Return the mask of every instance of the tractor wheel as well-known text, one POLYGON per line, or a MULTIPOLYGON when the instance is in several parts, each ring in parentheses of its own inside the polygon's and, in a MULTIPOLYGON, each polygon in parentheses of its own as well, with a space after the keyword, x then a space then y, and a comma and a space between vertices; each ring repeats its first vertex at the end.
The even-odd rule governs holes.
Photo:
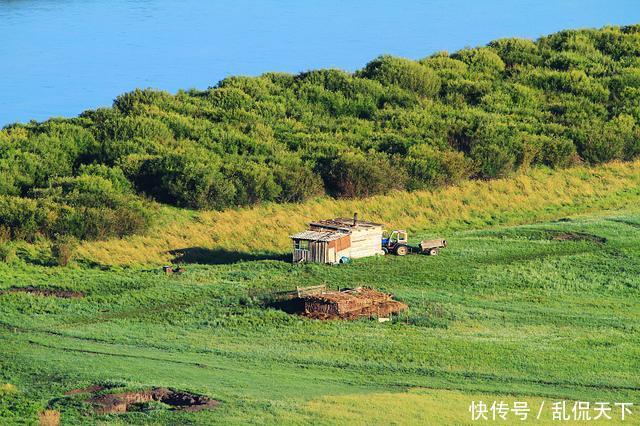
POLYGON ((389 251, 387 247, 383 247, 382 250, 383 251, 385 255, 389 254, 389 251))
POLYGON ((439 251, 437 248, 431 248, 428 252, 429 255, 432 256, 438 255, 439 251))
POLYGON ((407 255, 409 251, 407 246, 398 246, 395 251, 396 255, 401 256, 407 255))

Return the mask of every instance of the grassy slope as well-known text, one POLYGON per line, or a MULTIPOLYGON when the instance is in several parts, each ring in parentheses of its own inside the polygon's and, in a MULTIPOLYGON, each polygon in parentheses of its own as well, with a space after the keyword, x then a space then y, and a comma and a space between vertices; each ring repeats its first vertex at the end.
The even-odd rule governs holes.
MULTIPOLYGON (((190 414, 159 411, 101 418, 113 423, 238 423, 251 422, 388 423, 390 415, 402 423, 469 423, 467 408, 471 400, 529 400, 534 404, 555 399, 573 399, 640 402, 640 304, 640 211, 606 212, 602 209, 637 206, 639 177, 632 164, 590 170, 582 169, 497 182, 477 183, 432 194, 397 194, 395 208, 383 211, 392 199, 378 198, 370 202, 324 201, 298 207, 291 220, 300 226, 306 218, 330 216, 348 207, 405 227, 416 213, 415 239, 444 230, 451 246, 438 257, 421 256, 370 258, 335 267, 291 264, 270 260, 214 265, 189 265, 186 275, 171 277, 139 268, 52 268, 26 264, 0 265, 0 287, 34 285, 67 288, 88 292, 87 299, 67 300, 19 294, 0 295, 0 382, 14 383, 20 393, 0 400, 0 416, 7 415, 2 404, 21 417, 35 418, 35 412, 49 404, 63 411, 63 421, 70 424, 92 422, 80 397, 59 399, 66 390, 104 381, 131 387, 163 385, 205 393, 224 402, 216 411, 190 414), (300 284, 369 285, 392 292, 412 307, 409 314, 391 325, 372 322, 320 322, 301 319, 263 306, 273 292, 300 284), (592 241, 559 241, 552 238, 556 231, 588 233, 608 239, 603 245, 592 241), (417 212, 397 206, 404 199, 416 205, 432 202, 417 212), (598 211, 563 221, 547 222, 550 218, 598 211), (538 222, 530 225, 490 227, 486 224, 538 222), (446 196, 449 208, 440 208, 446 196), (514 196, 516 190, 529 195, 514 196)), ((202 225, 181 212, 185 231, 206 240, 232 213, 205 213, 202 225)), ((255 216, 286 231, 286 207, 269 206, 237 213, 236 224, 255 216)), ((135 260, 150 263, 176 241, 151 236, 154 245, 135 260)), ((125 240, 101 244, 101 250, 137 256, 125 240)), ((253 243, 267 249, 270 229, 244 227, 237 233, 260 233, 253 243)), ((85 254, 107 262, 95 248, 85 245, 85 254)), ((637 414, 629 424, 640 423, 637 414)))
POLYGON ((120 240, 84 243, 78 254, 86 260, 104 265, 145 265, 166 263, 177 257, 171 250, 186 251, 191 259, 204 261, 260 258, 255 253, 262 252, 271 255, 287 252, 290 244, 289 235, 306 227, 306 223, 314 219, 348 215, 357 210, 362 218, 408 229, 413 232, 427 229, 435 233, 459 229, 475 228, 505 224, 520 224, 549 219, 556 219, 566 215, 632 206, 640 202, 640 162, 614 163, 596 168, 580 167, 558 171, 536 169, 513 178, 489 181, 474 181, 432 192, 395 193, 362 200, 338 200, 323 198, 301 204, 288 205, 268 204, 259 207, 219 212, 198 212, 161 207, 158 211, 157 225, 145 236, 136 236, 120 240))

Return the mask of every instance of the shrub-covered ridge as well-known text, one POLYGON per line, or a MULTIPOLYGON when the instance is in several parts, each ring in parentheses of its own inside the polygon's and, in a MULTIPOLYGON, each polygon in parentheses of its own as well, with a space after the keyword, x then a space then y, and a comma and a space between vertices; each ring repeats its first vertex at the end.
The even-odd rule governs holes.
POLYGON ((635 26, 563 31, 537 40, 503 39, 450 54, 442 52, 417 61, 387 56, 378 57, 354 74, 338 70, 316 70, 295 75, 270 72, 259 77, 229 77, 206 91, 181 91, 174 95, 154 90, 137 90, 117 97, 112 107, 83 112, 79 117, 11 125, 0 131, 0 231, 16 239, 69 233, 84 239, 98 239, 140 232, 150 221, 142 197, 185 208, 218 209, 267 201, 296 202, 325 192, 338 197, 365 197, 397 189, 415 190, 454 183, 467 178, 495 178, 536 165, 562 167, 582 162, 596 164, 617 159, 630 160, 640 155, 640 26, 635 26))

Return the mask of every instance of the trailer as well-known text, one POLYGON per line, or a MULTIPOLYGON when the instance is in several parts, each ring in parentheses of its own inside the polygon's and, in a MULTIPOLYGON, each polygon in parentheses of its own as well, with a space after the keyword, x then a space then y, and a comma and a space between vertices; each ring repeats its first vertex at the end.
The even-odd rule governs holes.
POLYGON ((431 255, 437 255, 440 249, 447 247, 447 241, 443 239, 434 239, 430 240, 423 240, 419 245, 420 253, 431 255))

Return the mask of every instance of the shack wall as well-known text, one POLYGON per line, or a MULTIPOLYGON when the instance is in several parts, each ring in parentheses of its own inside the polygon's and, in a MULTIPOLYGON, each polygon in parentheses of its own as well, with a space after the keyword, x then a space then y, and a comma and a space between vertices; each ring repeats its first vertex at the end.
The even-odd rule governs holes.
POLYGON ((328 244, 327 242, 314 241, 310 241, 309 243, 311 255, 311 262, 324 263, 328 262, 329 253, 328 244))
POLYGON ((327 263, 331 261, 329 256, 330 252, 328 245, 328 242, 322 241, 309 241, 308 245, 308 249, 304 249, 296 248, 296 242, 294 239, 293 246, 293 251, 292 255, 294 263, 301 262, 306 262, 327 263))
POLYGON ((355 259, 365 257, 372 256, 382 253, 382 248, 381 244, 382 238, 382 226, 378 227, 364 228, 358 229, 354 229, 351 234, 351 238, 350 257, 355 259))
POLYGON ((293 244, 292 259, 294 263, 303 262, 328 263, 338 263, 341 257, 345 256, 349 258, 350 254, 351 238, 349 234, 345 234, 343 237, 328 241, 308 241, 308 248, 304 249, 295 247, 300 240, 293 239, 293 244))
MULTIPOLYGON (((340 245, 337 251, 343 252, 338 258, 345 256, 356 259, 357 258, 372 256, 382 253, 382 247, 381 243, 382 239, 383 227, 367 225, 368 226, 356 226, 344 231, 349 239, 348 248, 344 245, 340 245)), ((317 231, 326 231, 330 230, 335 231, 336 227, 332 225, 328 226, 320 223, 312 223, 310 229, 317 231)))
POLYGON ((329 248, 335 248, 337 252, 338 251, 341 251, 346 249, 350 247, 351 243, 351 238, 350 234, 344 234, 344 236, 340 237, 340 238, 329 241, 328 244, 329 248))

